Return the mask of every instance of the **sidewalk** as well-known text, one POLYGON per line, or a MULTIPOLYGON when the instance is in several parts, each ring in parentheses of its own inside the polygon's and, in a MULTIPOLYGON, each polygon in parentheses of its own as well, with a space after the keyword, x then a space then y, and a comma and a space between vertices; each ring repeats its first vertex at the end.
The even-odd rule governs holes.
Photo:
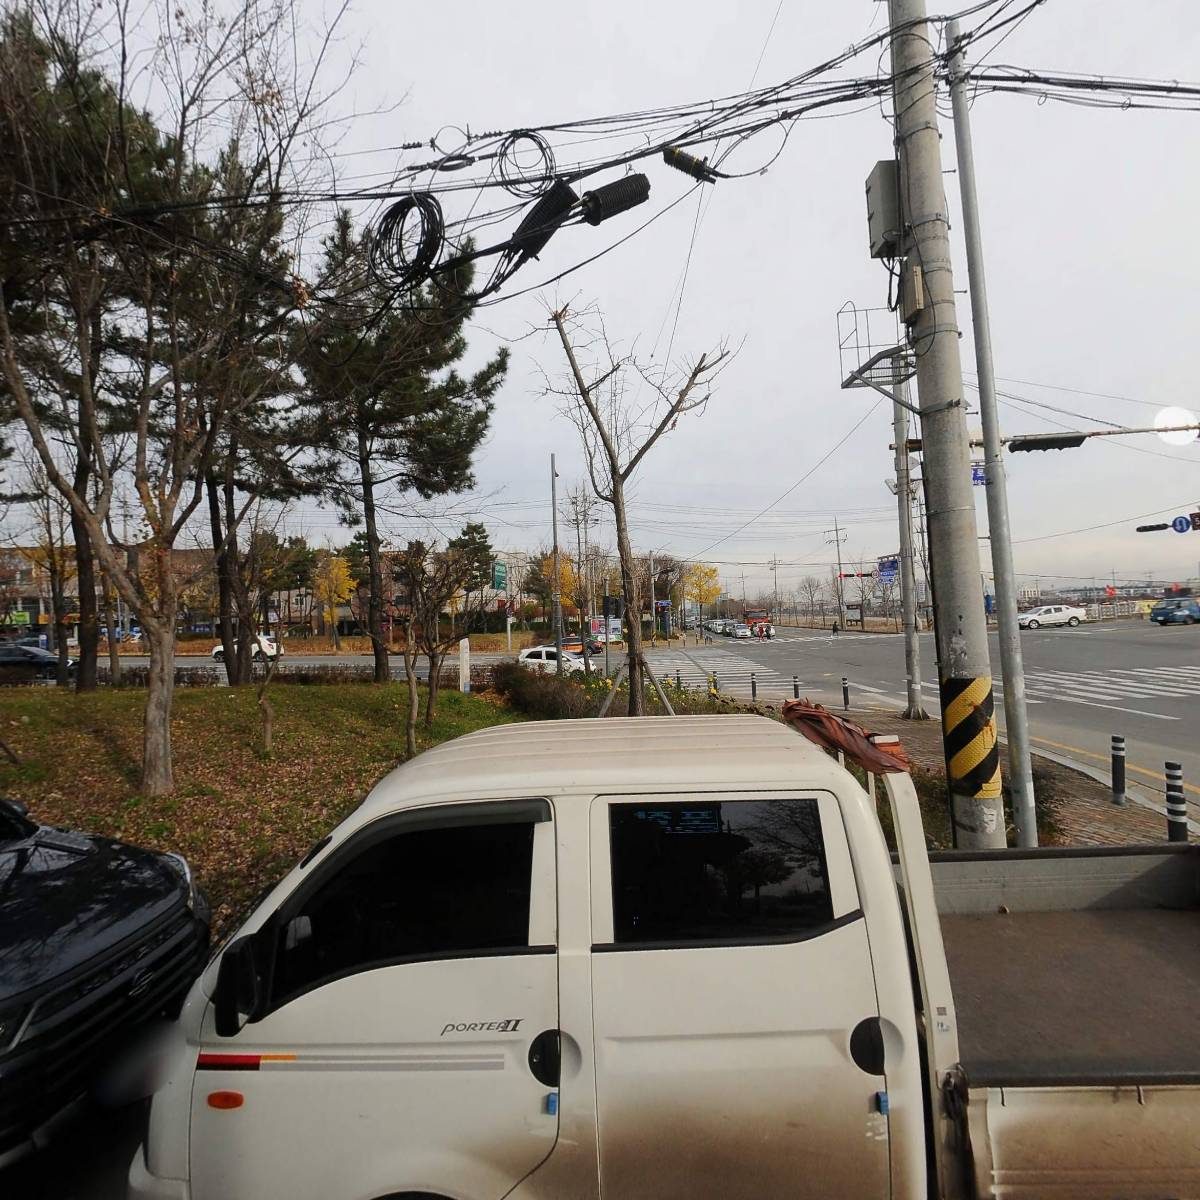
MULTIPOLYGON (((1124 806, 1113 805, 1108 787, 1083 772, 1034 753, 1034 767, 1038 786, 1052 791, 1057 805, 1056 819, 1061 831, 1057 844, 1069 846, 1112 846, 1166 842, 1167 838, 1166 820, 1163 816, 1132 801, 1124 806)), ((894 709, 852 708, 848 715, 872 732, 893 734, 899 737, 912 762, 928 770, 944 772, 940 724, 937 718, 922 722, 905 721, 894 709)))

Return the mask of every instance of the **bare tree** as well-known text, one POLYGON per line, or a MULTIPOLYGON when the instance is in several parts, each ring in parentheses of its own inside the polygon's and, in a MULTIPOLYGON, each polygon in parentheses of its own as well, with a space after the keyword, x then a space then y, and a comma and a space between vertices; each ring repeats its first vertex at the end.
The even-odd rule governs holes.
POLYGON ((571 387, 563 390, 547 384, 547 391, 561 398, 581 437, 593 492, 613 509, 627 626, 627 662, 630 716, 644 716, 643 668, 644 660, 640 605, 635 578, 634 557, 629 535, 625 487, 654 445, 676 425, 682 414, 702 411, 710 396, 711 384, 731 352, 723 346, 702 355, 674 379, 668 370, 644 368, 632 355, 618 354, 597 317, 590 332, 577 317, 571 333, 585 335, 589 370, 599 371, 589 383, 567 327, 568 310, 565 306, 550 314, 569 364, 571 387), (624 383, 632 371, 649 391, 649 400, 640 401, 641 391, 629 396, 624 383))
POLYGON ((800 580, 800 594, 805 604, 810 620, 815 620, 819 609, 823 624, 825 586, 823 581, 819 576, 807 575, 800 580))

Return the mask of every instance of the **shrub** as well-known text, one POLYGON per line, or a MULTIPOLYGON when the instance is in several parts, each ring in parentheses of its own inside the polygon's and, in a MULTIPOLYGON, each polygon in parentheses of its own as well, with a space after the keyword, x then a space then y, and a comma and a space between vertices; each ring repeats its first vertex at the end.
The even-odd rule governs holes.
MULTIPOLYGON (((210 687, 217 686, 223 677, 223 669, 212 667, 185 668, 177 667, 174 674, 174 682, 176 687, 210 687)), ((133 666, 123 665, 119 682, 116 686, 123 688, 146 688, 150 669, 146 666, 133 666)), ((111 672, 106 668, 98 668, 97 679, 100 684, 112 684, 111 672)))
POLYGON ((589 717, 597 714, 601 702, 596 685, 589 689, 572 677, 560 677, 556 674, 533 671, 516 663, 498 663, 492 671, 492 686, 518 710, 529 715, 549 719, 589 717))

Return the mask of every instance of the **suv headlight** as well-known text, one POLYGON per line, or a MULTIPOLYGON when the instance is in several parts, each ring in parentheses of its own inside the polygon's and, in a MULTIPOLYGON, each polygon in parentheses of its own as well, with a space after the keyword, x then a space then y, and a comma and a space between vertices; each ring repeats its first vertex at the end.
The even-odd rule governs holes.
POLYGON ((195 912, 197 896, 197 890, 190 864, 183 856, 173 852, 165 852, 164 857, 177 872, 187 888, 187 906, 190 911, 195 912))

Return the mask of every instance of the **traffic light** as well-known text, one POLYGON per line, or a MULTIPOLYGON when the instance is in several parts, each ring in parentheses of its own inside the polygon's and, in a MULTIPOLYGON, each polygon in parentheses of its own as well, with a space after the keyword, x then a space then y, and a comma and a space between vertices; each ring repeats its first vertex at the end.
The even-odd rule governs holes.
POLYGON ((1035 435, 1022 435, 1011 437, 1007 444, 1010 452, 1017 452, 1041 450, 1058 450, 1079 447, 1086 439, 1087 435, 1078 431, 1059 434, 1035 435))

